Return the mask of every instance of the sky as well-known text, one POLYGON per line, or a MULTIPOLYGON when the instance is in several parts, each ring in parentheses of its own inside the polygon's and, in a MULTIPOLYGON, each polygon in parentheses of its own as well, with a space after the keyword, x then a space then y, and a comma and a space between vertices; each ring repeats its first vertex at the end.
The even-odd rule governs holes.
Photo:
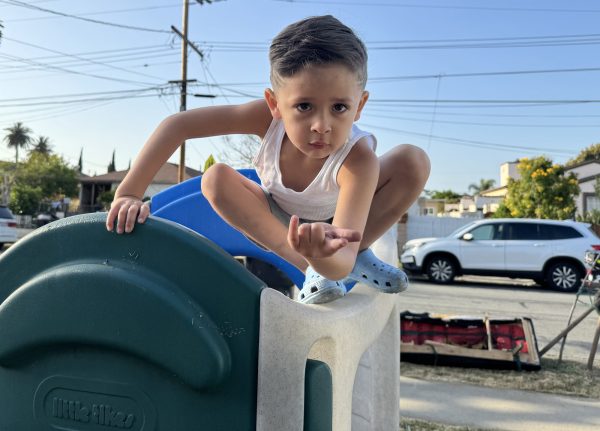
MULTIPOLYGON (((204 55, 189 51, 188 78, 197 80, 188 87, 187 108, 242 103, 261 97, 269 84, 268 47, 272 38, 286 25, 311 15, 332 14, 356 31, 369 49, 369 100, 357 125, 376 134, 380 156, 398 144, 409 143, 426 150, 433 166, 426 189, 465 193, 482 179, 500 180, 500 164, 524 157, 545 156, 561 164, 575 157, 580 151, 600 141, 600 34, 598 30, 600 3, 592 0, 486 0, 335 0, 329 1, 303 0, 189 0, 189 38, 204 55)), ((0 49, 0 139, 7 135, 4 129, 19 121, 32 130, 34 138, 48 136, 53 151, 75 166, 82 150, 84 174, 105 174, 114 150, 117 170, 126 169, 161 120, 180 110, 179 86, 168 81, 181 80, 181 43, 170 27, 182 28, 183 1, 171 0, 29 0, 0 0, 0 20, 4 26, 0 49)), ((227 147, 227 141, 220 137, 187 141, 186 164, 199 170, 211 153, 217 158, 227 147)), ((14 160, 14 151, 0 141, 0 160, 14 160)), ((169 160, 178 164, 177 153, 169 160)))

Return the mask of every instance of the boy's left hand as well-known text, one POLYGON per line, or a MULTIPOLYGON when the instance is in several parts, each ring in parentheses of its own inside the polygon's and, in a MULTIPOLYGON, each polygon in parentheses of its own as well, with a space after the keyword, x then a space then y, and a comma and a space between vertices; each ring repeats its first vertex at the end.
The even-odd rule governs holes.
POLYGON ((295 215, 291 217, 288 233, 288 242, 293 249, 305 257, 310 258, 323 258, 331 256, 350 242, 359 242, 362 236, 360 232, 351 229, 339 228, 327 223, 320 222, 299 224, 299 218, 295 215))

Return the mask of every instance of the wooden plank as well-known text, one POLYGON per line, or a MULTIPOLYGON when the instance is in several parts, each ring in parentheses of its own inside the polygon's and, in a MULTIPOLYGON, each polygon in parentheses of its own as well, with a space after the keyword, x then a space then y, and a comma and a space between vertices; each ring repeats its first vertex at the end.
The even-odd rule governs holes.
MULTIPOLYGON (((431 341, 427 341, 422 345, 418 345, 406 343, 401 343, 400 350, 405 353, 434 354, 434 348, 437 355, 457 356, 481 359, 496 360, 514 362, 514 357, 511 352, 495 349, 491 351, 483 349, 472 349, 459 346, 455 346, 431 341)), ((524 363, 533 364, 537 365, 538 361, 533 361, 529 354, 523 353, 518 353, 519 360, 524 363)))
POLYGON ((540 360, 537 350, 537 345, 532 326, 532 322, 528 319, 521 319, 523 330, 524 328, 525 338, 527 343, 528 349, 528 353, 531 359, 532 363, 539 364, 540 360))

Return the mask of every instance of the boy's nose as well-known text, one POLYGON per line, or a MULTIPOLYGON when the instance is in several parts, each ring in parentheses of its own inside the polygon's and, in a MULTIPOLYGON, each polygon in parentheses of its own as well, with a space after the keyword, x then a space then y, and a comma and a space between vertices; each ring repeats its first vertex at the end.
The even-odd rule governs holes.
POLYGON ((318 116, 320 117, 316 117, 312 123, 311 130, 312 131, 316 133, 323 134, 327 133, 331 131, 331 126, 329 121, 323 116, 318 116))

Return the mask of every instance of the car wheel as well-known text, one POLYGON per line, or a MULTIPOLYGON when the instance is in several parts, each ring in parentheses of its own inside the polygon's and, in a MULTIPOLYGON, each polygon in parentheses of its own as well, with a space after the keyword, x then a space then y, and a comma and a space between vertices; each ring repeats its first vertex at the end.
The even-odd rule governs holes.
POLYGON ((549 287, 555 290, 566 292, 572 292, 577 290, 580 286, 581 280, 583 276, 581 269, 577 265, 570 262, 565 261, 563 262, 558 262, 550 265, 546 273, 546 282, 549 287))
POLYGON ((444 256, 435 256, 428 261, 426 270, 428 278, 432 281, 436 283, 442 284, 446 284, 450 283, 454 280, 456 273, 456 266, 454 262, 449 258, 444 256))

